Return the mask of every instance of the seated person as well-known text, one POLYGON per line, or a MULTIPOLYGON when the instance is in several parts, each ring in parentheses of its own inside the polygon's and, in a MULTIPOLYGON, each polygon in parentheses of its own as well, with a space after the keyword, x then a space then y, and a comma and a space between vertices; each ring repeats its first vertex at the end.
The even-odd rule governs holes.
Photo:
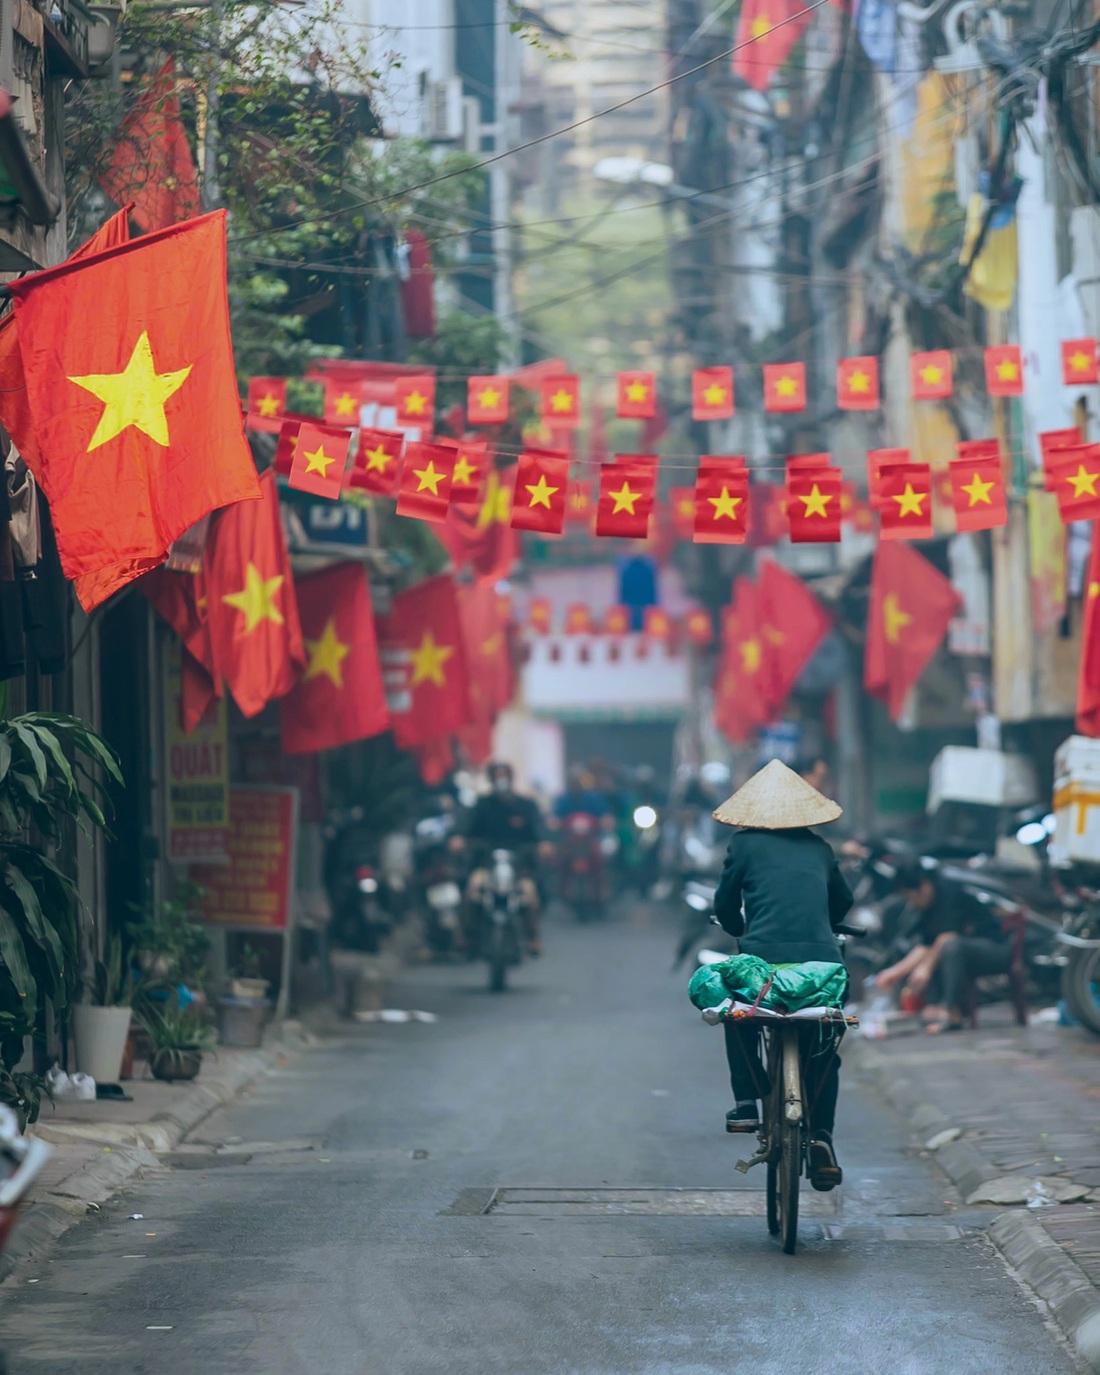
MULTIPOLYGON (((778 760, 773 760, 715 812, 716 820, 740 828, 730 842, 715 900, 715 914, 724 929, 739 939, 740 953, 758 956, 774 965, 810 961, 841 962, 841 952, 834 931, 852 905, 852 897, 829 845, 808 828, 838 819, 842 810, 778 760)), ((811 1105, 810 1179, 815 1190, 826 1191, 843 1181, 832 1140, 839 1085, 840 1060, 836 1050, 842 1028, 829 1027, 833 1036, 821 1036, 822 1027, 811 1025, 817 1051, 808 1060, 807 1092, 811 1105)), ((768 1089, 759 1053, 759 1027, 747 1021, 725 1024, 727 1057, 736 1106, 727 1115, 727 1131, 754 1131, 760 1127, 757 1101, 768 1089)))
POLYGON ((919 943, 900 960, 880 972, 876 978, 876 987, 885 991, 904 981, 904 988, 922 998, 935 975, 939 980, 944 1008, 934 1010, 928 1028, 930 1032, 957 1031, 963 1028, 963 1002, 968 984, 978 976, 1008 973, 1011 961, 1011 947, 1002 930, 999 911, 981 900, 961 883, 915 861, 900 866, 893 886, 919 914, 919 943))

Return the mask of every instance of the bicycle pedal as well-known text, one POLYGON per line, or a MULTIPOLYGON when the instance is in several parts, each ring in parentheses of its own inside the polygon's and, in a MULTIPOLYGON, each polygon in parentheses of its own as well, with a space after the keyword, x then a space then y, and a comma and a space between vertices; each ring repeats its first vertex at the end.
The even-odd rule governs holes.
POLYGON ((741 1123, 727 1121, 726 1126, 727 1133, 734 1134, 758 1134, 761 1125, 757 1122, 741 1124, 741 1123))

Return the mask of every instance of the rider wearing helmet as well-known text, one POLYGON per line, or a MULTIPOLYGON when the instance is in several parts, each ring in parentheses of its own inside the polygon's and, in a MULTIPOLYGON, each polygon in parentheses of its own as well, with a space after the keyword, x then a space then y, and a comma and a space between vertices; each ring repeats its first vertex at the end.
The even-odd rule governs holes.
MULTIPOLYGON (((460 837, 455 837, 456 849, 466 840, 484 855, 497 848, 512 851, 527 871, 520 880, 528 950, 532 956, 540 953, 540 903, 535 879, 536 863, 543 841, 543 823, 539 807, 533 799, 515 792, 513 767, 504 762, 492 762, 486 770, 492 791, 478 798, 460 837)), ((471 876, 469 893, 474 896, 488 879, 487 869, 478 867, 471 876)))

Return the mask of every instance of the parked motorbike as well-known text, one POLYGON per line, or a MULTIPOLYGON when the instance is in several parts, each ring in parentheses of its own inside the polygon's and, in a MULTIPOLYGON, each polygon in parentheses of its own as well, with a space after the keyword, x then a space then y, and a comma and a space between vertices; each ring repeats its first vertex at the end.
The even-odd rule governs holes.
POLYGON ((462 900, 461 872, 449 843, 456 827, 453 811, 441 810, 439 814, 423 818, 414 827, 415 883, 416 902, 422 917, 427 944, 436 955, 445 956, 455 953, 462 944, 461 917, 462 900))
POLYGON ((572 908, 581 923, 598 919, 604 915, 609 895, 608 890, 607 865, 617 849, 616 837, 605 830, 600 818, 585 812, 574 812, 565 817, 560 824, 557 843, 558 859, 558 896, 572 908))
POLYGON ((505 992, 508 969, 522 963, 524 946, 524 907, 533 898, 524 892, 518 860, 514 852, 503 849, 493 849, 489 861, 473 891, 472 912, 474 924, 474 948, 478 956, 487 962, 489 969, 489 992, 505 992))

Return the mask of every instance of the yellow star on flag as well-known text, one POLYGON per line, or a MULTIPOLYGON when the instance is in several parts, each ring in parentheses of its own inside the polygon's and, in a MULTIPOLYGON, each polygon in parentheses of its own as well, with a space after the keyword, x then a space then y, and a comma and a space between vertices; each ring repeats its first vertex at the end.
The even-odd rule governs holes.
POLYGON ((616 514, 626 510, 631 516, 635 514, 634 504, 642 494, 633 492, 625 480, 618 492, 613 491, 609 493, 614 503, 612 514, 616 514))
POLYGON ((888 642, 896 645, 900 640, 900 631, 910 624, 913 616, 901 609, 897 595, 891 591, 885 595, 883 602, 883 614, 885 635, 888 642))
POLYGON ((335 618, 329 618, 320 638, 315 640, 305 639, 304 643, 309 657, 308 665, 304 676, 307 681, 324 674, 338 688, 343 688, 342 663, 350 652, 350 645, 340 641, 336 631, 335 618))
POLYGON ((139 337, 124 370, 120 373, 71 376, 68 380, 97 397, 105 406, 87 449, 89 453, 133 426, 162 447, 168 447, 170 439, 164 404, 184 383, 192 370, 192 366, 161 374, 157 372, 148 333, 144 330, 139 337))
POLYGON ((501 393, 497 390, 491 387, 487 387, 480 392, 477 398, 479 406, 484 409, 494 409, 500 404, 501 398, 501 393))
POLYGON ((483 531, 493 523, 508 524, 511 517, 511 504, 509 490, 505 484, 501 484, 496 471, 490 471, 486 486, 484 498, 478 514, 477 525, 478 531, 483 531))
POLYGON ((993 480, 983 481, 979 473, 975 472, 970 483, 962 486, 961 490, 967 494, 969 498, 968 506, 972 507, 978 504, 992 504, 991 492, 995 485, 993 480))
POLYGON ((753 19, 750 30, 751 37, 755 42, 767 36, 772 31, 773 25, 764 15, 758 15, 753 19))
POLYGON ((858 370, 850 374, 848 381, 848 389, 851 394, 869 394, 870 388, 870 375, 858 370))
POLYGON ((1070 357, 1069 363, 1073 371, 1078 372, 1085 372, 1089 367, 1092 361, 1088 355, 1082 351, 1079 350, 1070 357))
POLYGON ((405 413, 412 415, 420 415, 424 413, 427 405, 427 398, 418 391, 414 391, 409 393, 405 400, 405 413))
POLYGON ((762 659, 762 649, 759 639, 752 638, 741 643, 739 647, 742 657, 742 666, 745 673, 752 674, 759 670, 762 659))
POLYGON ((995 371, 998 378, 1003 381, 1014 381, 1018 379, 1019 373, 1019 369, 1017 364, 1014 360, 1008 359, 1003 359, 996 364, 995 371))
POLYGON ((799 499, 803 501, 805 509, 802 517, 807 518, 816 515, 827 519, 828 515, 827 505, 833 498, 833 494, 822 493, 817 483, 813 483, 809 495, 799 495, 799 499))
POLYGON ((533 508, 537 505, 544 506, 547 510, 551 509, 550 497, 561 489, 549 485, 544 474, 540 476, 537 484, 525 484, 527 490, 530 495, 529 507, 533 508))
POLYGON ((307 464, 305 473, 317 472, 323 477, 328 477, 328 468, 336 461, 334 456, 329 456, 324 452, 323 442, 313 453, 305 452, 304 456, 307 464))
POLYGON ((436 644, 431 631, 425 631, 419 646, 412 654, 412 670, 411 686, 414 688, 423 682, 430 681, 437 686, 446 687, 446 678, 444 666, 454 653, 454 647, 436 644))
POLYGON ((503 633, 500 631, 496 631, 482 644, 481 649, 482 654, 486 656, 491 656, 497 653, 503 647, 503 633))
POLYGON ((551 409, 556 413, 568 413, 572 411, 573 407, 573 395, 568 391, 561 389, 551 395, 550 399, 551 409))
POLYGON ((258 401, 258 411, 261 416, 268 417, 273 417, 278 415, 280 410, 280 400, 273 394, 269 392, 260 397, 258 401))
POLYGON ((778 395, 784 398, 791 398, 796 395, 798 389, 796 379, 786 374, 775 380, 775 390, 778 395))
POLYGON ((247 562, 245 587, 238 592, 222 595, 224 603, 245 614, 245 633, 250 635, 263 620, 269 620, 278 626, 284 624, 284 618, 276 603, 276 596, 285 581, 283 574, 264 579, 254 563, 247 562))
POLYGON ((1078 500, 1084 495, 1097 496, 1096 485, 1097 478, 1100 477, 1100 473, 1091 473, 1086 470, 1083 464, 1080 464, 1076 474, 1065 478, 1074 488, 1074 500, 1078 500))
POLYGON ((366 466, 366 472, 377 471, 384 474, 389 463, 393 460, 393 456, 387 452, 384 446, 380 445, 374 449, 365 450, 366 466))
POLYGON ((706 498, 714 508, 713 519, 728 518, 737 521, 737 508, 744 498, 731 496, 727 486, 723 485, 719 496, 706 498))
POLYGON ((726 402, 727 396, 725 388, 716 383, 712 383, 705 388, 703 395, 704 401, 707 406, 718 406, 726 402))
POLYGON ((927 385, 935 385, 941 382, 943 377, 943 372, 941 368, 935 365, 929 364, 921 368, 919 374, 922 381, 927 385))
POLYGON ((478 471, 463 454, 457 459, 453 472, 453 485, 468 487, 473 485, 473 481, 478 471))
POLYGON ((922 502, 928 496, 927 492, 916 492, 911 483, 907 482, 903 493, 893 495, 892 499, 898 503, 899 507, 898 514, 899 518, 911 514, 923 516, 922 502))
POLYGON ((430 458, 426 469, 420 470, 413 469, 414 475, 419 479, 418 492, 429 489, 433 495, 439 496, 439 483, 444 480, 446 473, 434 469, 433 462, 430 458))
POLYGON ((639 380, 635 380, 626 386, 626 396, 629 401, 635 403, 640 403, 647 399, 649 392, 647 385, 639 380))
POLYGON ((356 398, 347 392, 338 396, 335 400, 335 411, 338 416, 354 416, 356 409, 356 398))

